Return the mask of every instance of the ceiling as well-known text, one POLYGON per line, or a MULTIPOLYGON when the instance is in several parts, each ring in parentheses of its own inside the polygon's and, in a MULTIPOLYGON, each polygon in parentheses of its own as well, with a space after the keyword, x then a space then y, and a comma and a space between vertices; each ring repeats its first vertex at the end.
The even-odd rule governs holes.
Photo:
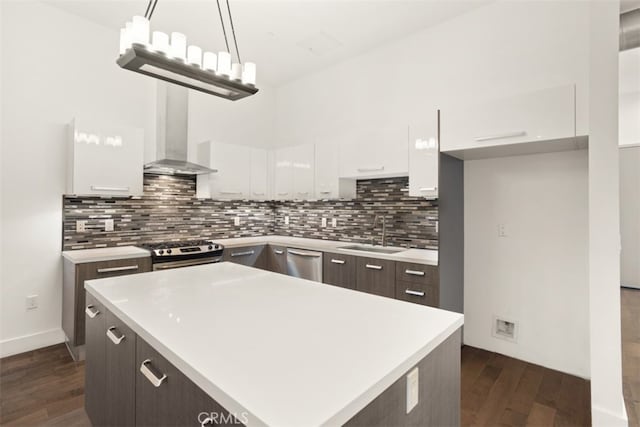
MULTIPOLYGON (((280 85, 345 59, 406 36, 421 29, 435 25, 488 3, 489 0, 274 0, 230 0, 242 60, 258 63, 258 84, 280 85)), ((152 29, 166 32, 179 31, 187 35, 188 43, 213 51, 225 50, 216 2, 212 0, 160 0, 151 21, 152 29)), ((116 30, 134 15, 144 15, 148 0, 44 0, 50 5, 116 30)), ((114 50, 118 42, 114 39, 114 50)))

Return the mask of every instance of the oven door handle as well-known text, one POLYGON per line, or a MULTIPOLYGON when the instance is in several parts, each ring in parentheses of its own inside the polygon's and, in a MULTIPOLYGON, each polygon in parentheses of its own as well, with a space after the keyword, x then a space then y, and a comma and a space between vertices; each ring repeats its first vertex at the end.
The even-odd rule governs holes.
POLYGON ((153 266, 153 270, 161 270, 174 268, 191 266, 200 265, 218 262, 221 260, 218 256, 214 258, 203 259, 197 260, 193 260, 175 261, 163 263, 155 263, 153 266))

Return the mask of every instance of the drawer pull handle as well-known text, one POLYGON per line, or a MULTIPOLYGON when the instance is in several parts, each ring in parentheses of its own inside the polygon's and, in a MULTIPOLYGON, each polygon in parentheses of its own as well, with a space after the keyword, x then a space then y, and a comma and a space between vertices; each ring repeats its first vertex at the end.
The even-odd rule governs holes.
POLYGON ((437 190, 437 187, 424 187, 419 189, 420 192, 435 191, 437 190))
POLYGON ((276 253, 274 254, 281 255, 285 252, 282 250, 275 250, 274 252, 276 253))
POLYGON ((96 309, 94 305, 88 305, 85 310, 85 312, 90 318, 94 318, 101 312, 97 309, 96 309))
POLYGON ((524 131, 518 131, 514 132, 511 132, 486 136, 474 137, 475 141, 480 142, 507 138, 525 136, 527 133, 524 131))
POLYGON ((405 272, 407 274, 417 276, 425 276, 425 272, 423 271, 414 270, 406 269, 405 272))
POLYGON ((285 196, 289 194, 288 192, 281 192, 277 193, 279 196, 285 196))
POLYGON ((369 172, 382 171, 384 170, 384 166, 378 166, 380 167, 364 168, 357 168, 357 171, 360 172, 369 172))
POLYGON ((414 296, 424 297, 425 296, 425 292, 406 289, 405 291, 405 295, 406 294, 414 296))
POLYGON ((292 250, 289 249, 288 252, 289 254, 307 257, 320 257, 321 255, 321 253, 306 252, 303 252, 292 250))
POLYGON ((331 263, 338 264, 345 264, 345 260, 337 259, 331 259, 331 263))
POLYGON ((121 333, 119 337, 115 335, 114 331, 117 331, 117 327, 113 326, 109 328, 108 329, 106 333, 106 334, 110 339, 113 343, 117 345, 125 339, 125 335, 121 333))
POLYGON ((128 192, 130 188, 128 187, 115 187, 101 186, 97 186, 91 185, 91 189, 95 191, 111 191, 128 192))
POLYGON ((100 273, 119 272, 123 271, 138 270, 140 266, 136 265, 132 265, 128 266, 116 267, 105 268, 101 268, 97 269, 97 272, 100 273))
POLYGON ((320 194, 330 194, 333 192, 329 191, 320 191, 320 194))
POLYGON ((266 194, 263 192, 253 192, 254 195, 258 195, 258 196, 266 194))
POLYGON ((367 264, 366 263, 366 268, 377 270, 382 270, 383 267, 379 265, 367 264))
POLYGON ((220 194, 226 194, 230 195, 237 194, 242 194, 242 191, 230 191, 226 190, 228 191, 220 191, 220 194))
POLYGON ((160 377, 156 376, 152 371, 147 365, 151 364, 151 359, 147 359, 142 362, 140 368, 140 372, 151 382, 154 387, 160 387, 167 377, 165 373, 160 377))
POLYGON ((253 255, 255 252, 254 250, 250 250, 250 251, 239 252, 235 252, 231 254, 232 257, 243 256, 253 255))

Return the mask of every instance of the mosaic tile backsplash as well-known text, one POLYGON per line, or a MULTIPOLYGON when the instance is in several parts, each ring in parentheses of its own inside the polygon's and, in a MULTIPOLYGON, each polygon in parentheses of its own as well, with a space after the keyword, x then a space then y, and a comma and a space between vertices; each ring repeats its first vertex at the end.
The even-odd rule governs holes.
POLYGON ((144 196, 131 198, 76 196, 64 196, 63 201, 63 250, 81 249, 140 244, 144 243, 205 238, 216 239, 274 234, 323 239, 380 244, 382 231, 381 222, 373 229, 375 214, 386 217, 387 245, 417 248, 437 248, 438 240, 437 226, 438 214, 437 202, 411 197, 401 190, 407 187, 407 177, 358 181, 356 199, 332 201, 254 201, 238 200, 228 201, 197 199, 195 195, 196 182, 194 177, 144 174, 144 196), (114 219, 115 231, 104 232, 104 219, 114 219), (85 232, 76 232, 76 220, 86 220, 85 232), (234 226, 235 216, 241 217, 241 226, 234 226), (327 218, 327 227, 321 227, 322 218, 327 218), (337 218, 337 227, 331 227, 332 218, 337 218), (289 216, 289 225, 284 224, 284 216, 289 216))

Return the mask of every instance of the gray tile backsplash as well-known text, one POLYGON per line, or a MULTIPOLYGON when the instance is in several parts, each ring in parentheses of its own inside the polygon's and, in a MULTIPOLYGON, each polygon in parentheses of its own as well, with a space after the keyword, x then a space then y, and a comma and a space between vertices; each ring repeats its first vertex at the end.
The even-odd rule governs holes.
POLYGON ((144 196, 131 198, 80 196, 63 196, 63 250, 80 249, 140 244, 150 242, 204 238, 216 239, 277 234, 301 237, 371 243, 372 237, 376 244, 380 244, 381 226, 372 229, 375 214, 385 215, 388 245, 421 248, 436 248, 438 243, 437 223, 438 213, 437 202, 407 196, 401 189, 407 187, 407 177, 358 181, 356 199, 333 201, 253 201, 239 200, 227 201, 196 199, 195 194, 195 178, 187 176, 175 176, 144 174, 144 196), (104 219, 115 219, 115 231, 104 232, 104 219), (76 220, 87 220, 85 232, 76 232, 76 220), (235 216, 242 218, 240 226, 233 225, 235 216), (322 218, 327 218, 327 227, 321 227, 322 218), (337 218, 337 227, 330 226, 333 218, 337 218), (289 224, 285 225, 284 217, 289 215, 289 224))

